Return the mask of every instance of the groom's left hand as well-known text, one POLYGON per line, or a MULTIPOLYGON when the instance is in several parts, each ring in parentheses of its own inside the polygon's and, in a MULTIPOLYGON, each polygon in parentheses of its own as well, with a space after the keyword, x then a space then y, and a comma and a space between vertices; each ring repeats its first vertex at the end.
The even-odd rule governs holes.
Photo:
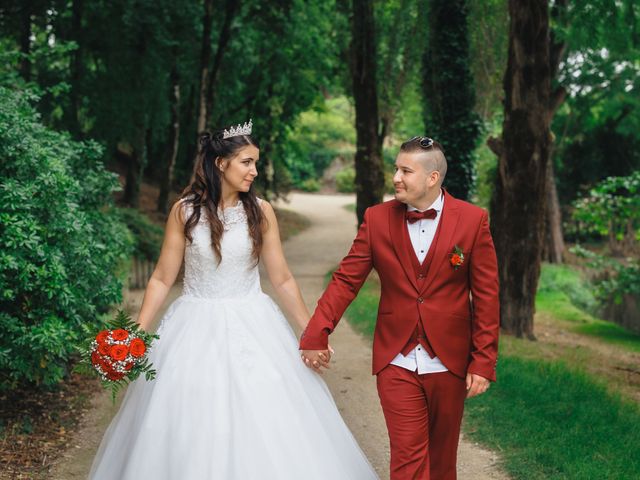
POLYGON ((488 379, 476 374, 468 373, 466 377, 467 399, 483 393, 487 391, 491 382, 488 379))

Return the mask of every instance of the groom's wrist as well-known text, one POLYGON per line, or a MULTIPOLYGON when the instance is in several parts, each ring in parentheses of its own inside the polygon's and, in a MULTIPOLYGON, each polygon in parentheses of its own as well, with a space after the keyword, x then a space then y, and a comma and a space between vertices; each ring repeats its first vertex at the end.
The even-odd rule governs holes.
POLYGON ((472 363, 469 366, 467 370, 467 374, 473 374, 478 375, 492 382, 496 382, 496 373, 495 364, 493 367, 489 366, 484 366, 472 363))
POLYGON ((328 341, 329 331, 325 328, 315 334, 313 334, 306 329, 302 334, 300 340, 300 350, 326 350, 328 347, 328 341))

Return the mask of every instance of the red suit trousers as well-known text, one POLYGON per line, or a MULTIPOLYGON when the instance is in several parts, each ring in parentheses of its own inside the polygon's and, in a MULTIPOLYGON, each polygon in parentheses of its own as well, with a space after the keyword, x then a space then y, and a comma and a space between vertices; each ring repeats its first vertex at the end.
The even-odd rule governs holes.
POLYGON ((466 381, 448 372, 421 374, 393 365, 389 365, 377 374, 377 388, 390 438, 391 453, 390 476, 391 480, 456 480, 456 460, 460 429, 466 395, 466 381))

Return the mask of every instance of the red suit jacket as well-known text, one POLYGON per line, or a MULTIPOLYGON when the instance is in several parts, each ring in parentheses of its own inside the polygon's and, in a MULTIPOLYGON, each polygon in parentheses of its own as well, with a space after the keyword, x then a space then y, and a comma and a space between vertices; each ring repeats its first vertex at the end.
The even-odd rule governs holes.
POLYGON ((499 330, 499 292, 497 262, 486 211, 478 207, 453 197, 445 191, 445 195, 438 240, 432 246, 435 250, 425 279, 418 281, 412 261, 415 253, 406 247, 402 237, 406 228, 406 205, 394 199, 367 209, 357 235, 349 252, 336 270, 300 340, 300 349, 322 350, 328 347, 328 336, 334 329, 348 306, 357 294, 372 268, 377 271, 382 285, 373 345, 373 374, 381 372, 403 348, 416 330, 417 321, 421 322, 433 351, 453 374, 464 378, 467 372, 477 374, 494 381, 499 330), (464 262, 456 270, 449 260, 457 245, 464 253, 464 262))

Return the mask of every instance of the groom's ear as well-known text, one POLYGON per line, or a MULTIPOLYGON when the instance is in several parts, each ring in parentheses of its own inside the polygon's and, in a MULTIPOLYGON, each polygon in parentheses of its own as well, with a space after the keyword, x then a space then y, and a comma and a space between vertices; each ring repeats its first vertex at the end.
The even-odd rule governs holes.
POLYGON ((425 152, 416 152, 416 161, 426 170, 430 182, 434 180, 433 186, 442 184, 447 170, 447 162, 443 153, 439 150, 433 150, 425 152), (438 178, 433 178, 435 174, 438 178))
POLYGON ((441 183, 440 179, 441 179, 440 171, 436 170, 432 170, 428 175, 429 187, 439 186, 441 183))

